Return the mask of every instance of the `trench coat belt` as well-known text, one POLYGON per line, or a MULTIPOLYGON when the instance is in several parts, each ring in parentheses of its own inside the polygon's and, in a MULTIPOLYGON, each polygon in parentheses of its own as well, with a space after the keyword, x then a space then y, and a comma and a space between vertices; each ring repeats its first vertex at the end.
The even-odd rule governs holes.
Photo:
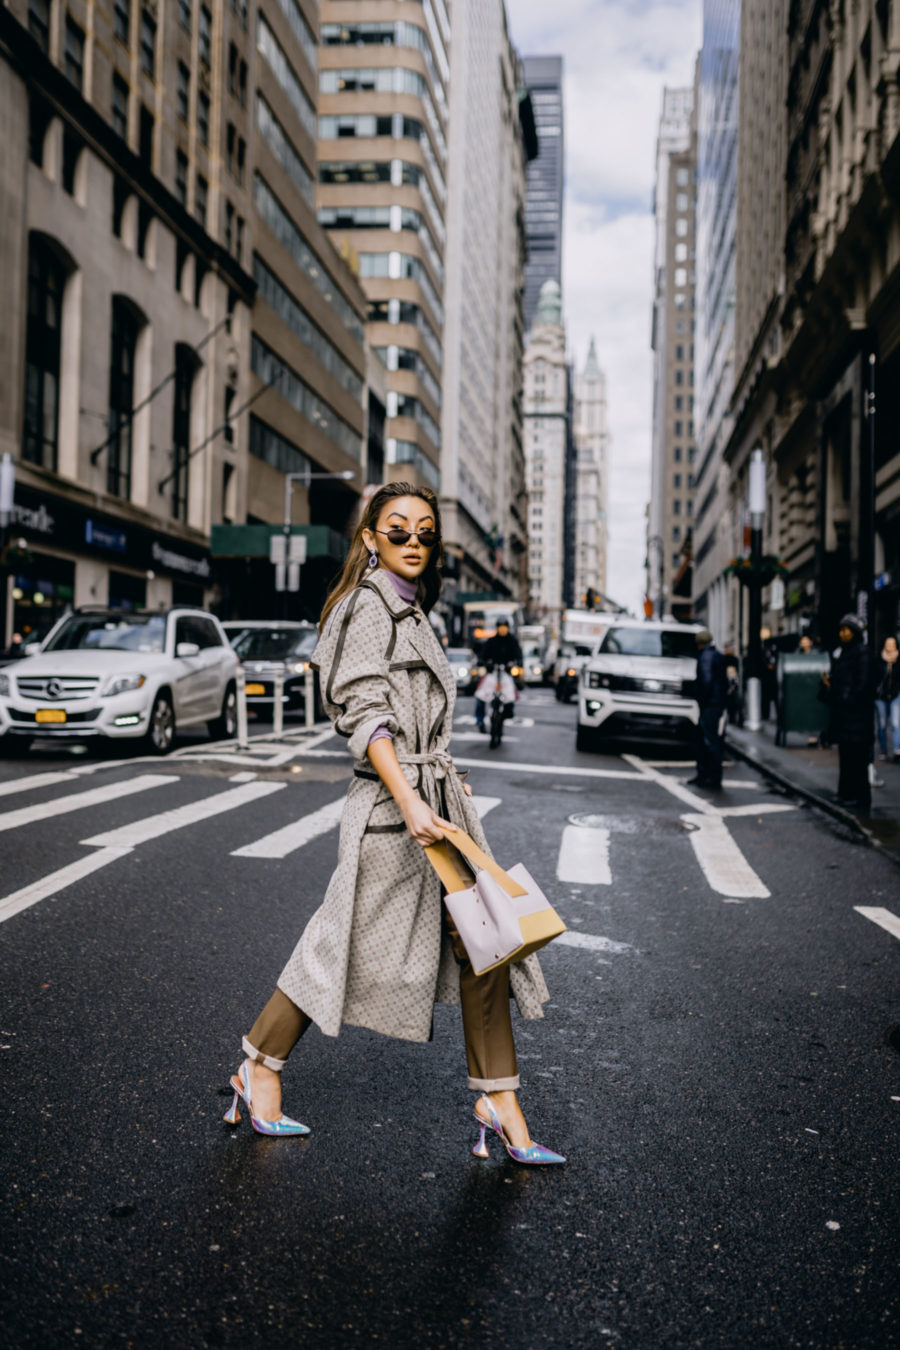
POLYGON ((445 750, 435 750, 430 752, 417 754, 397 752, 398 761, 401 765, 429 766, 432 770, 436 780, 445 779, 450 772, 458 772, 455 768, 452 758, 445 750))

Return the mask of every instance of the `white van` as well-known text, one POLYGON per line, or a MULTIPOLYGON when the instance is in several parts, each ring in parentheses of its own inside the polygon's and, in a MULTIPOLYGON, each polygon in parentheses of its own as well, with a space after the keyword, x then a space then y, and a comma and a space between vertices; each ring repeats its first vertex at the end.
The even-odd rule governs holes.
POLYGON ((694 738, 699 709, 693 695, 697 655, 696 634, 702 630, 701 625, 617 619, 607 630, 596 653, 585 664, 580 672, 576 745, 579 750, 598 749, 605 738, 662 740, 667 739, 686 740, 694 738))

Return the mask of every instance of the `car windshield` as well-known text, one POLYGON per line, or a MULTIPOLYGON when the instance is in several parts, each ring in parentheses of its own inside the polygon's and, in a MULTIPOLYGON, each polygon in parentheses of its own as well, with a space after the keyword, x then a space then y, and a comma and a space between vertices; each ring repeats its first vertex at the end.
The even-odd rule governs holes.
POLYGON ((469 664, 473 659, 473 653, 467 649, 447 648, 446 653, 447 659, 452 663, 460 663, 469 664))
POLYGON ((120 616, 102 615, 75 615, 66 620, 45 647, 44 651, 85 649, 92 650, 98 649, 161 653, 165 650, 165 618, 160 615, 144 616, 124 613, 120 616))
POLYGON ((282 660, 309 655, 316 645, 317 635, 315 630, 281 629, 280 628, 251 630, 243 634, 235 644, 235 650, 241 660, 250 661, 282 660))
POLYGON ((649 627, 614 627, 609 630, 600 647, 600 653, 612 653, 629 656, 677 658, 696 657, 697 653, 694 630, 662 629, 649 627))

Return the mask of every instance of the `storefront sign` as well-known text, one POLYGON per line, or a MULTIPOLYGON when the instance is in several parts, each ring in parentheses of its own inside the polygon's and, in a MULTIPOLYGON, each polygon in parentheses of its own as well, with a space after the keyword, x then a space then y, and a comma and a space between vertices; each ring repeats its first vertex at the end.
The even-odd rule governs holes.
POLYGON ((210 574, 210 564, 208 558, 192 558, 164 547, 154 541, 151 552, 153 560, 157 565, 174 571, 206 579, 210 574))
POLYGON ((123 530, 111 528, 97 522, 93 518, 88 518, 85 523, 85 542, 96 547, 125 554, 128 546, 128 536, 123 530))

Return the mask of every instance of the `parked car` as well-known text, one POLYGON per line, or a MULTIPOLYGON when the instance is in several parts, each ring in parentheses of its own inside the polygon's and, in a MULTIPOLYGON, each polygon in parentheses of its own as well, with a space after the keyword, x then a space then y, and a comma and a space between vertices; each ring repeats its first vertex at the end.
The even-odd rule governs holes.
POLYGON ((579 750, 597 749, 608 736, 624 739, 693 739, 698 718, 698 706, 691 693, 696 673, 696 633, 701 631, 698 625, 620 620, 607 631, 595 655, 585 662, 579 679, 576 745, 579 750))
POLYGON ((522 642, 523 656, 523 684, 528 685, 540 685, 544 682, 545 669, 543 651, 537 643, 528 643, 522 642))
POLYGON ((171 748, 178 730, 207 724, 212 735, 223 738, 235 735, 237 657, 216 618, 205 611, 182 606, 163 611, 129 612, 92 608, 78 609, 61 619, 52 629, 38 654, 23 658, 0 671, 0 747, 26 743, 36 736, 65 740, 86 738, 135 739, 149 752, 165 755, 171 748))
MULTIPOLYGON (((271 621, 267 623, 255 623, 237 639, 234 649, 243 668, 248 709, 271 713, 274 707, 275 678, 279 670, 285 680, 281 704, 286 712, 306 709, 306 675, 309 668, 309 661, 318 637, 316 625, 300 621, 271 621)), ((314 717, 322 716, 317 679, 314 674, 314 717)))
POLYGON ((478 680, 478 658, 470 648, 445 648, 445 653, 449 662, 455 678, 457 690, 460 694, 470 695, 474 693, 478 680))

